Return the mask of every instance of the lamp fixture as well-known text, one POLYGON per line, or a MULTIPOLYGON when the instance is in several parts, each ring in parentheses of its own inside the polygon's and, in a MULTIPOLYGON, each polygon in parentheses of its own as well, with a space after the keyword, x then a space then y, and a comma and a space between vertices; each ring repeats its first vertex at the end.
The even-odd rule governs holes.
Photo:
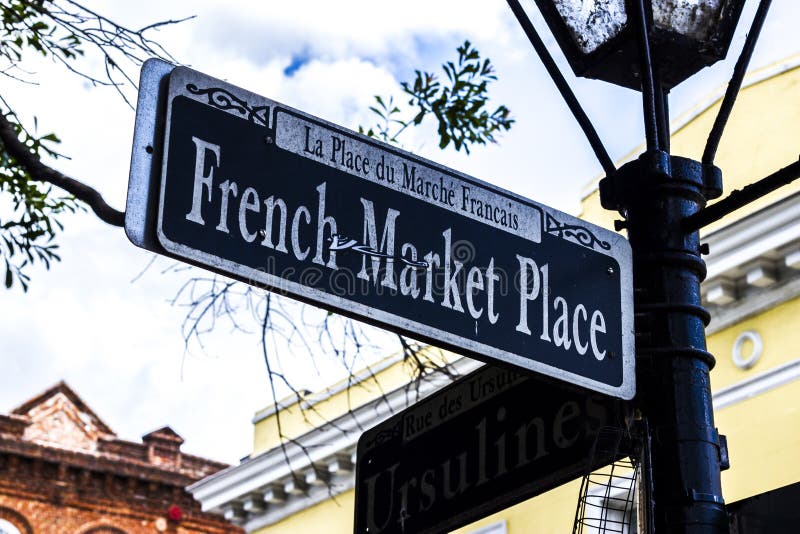
MULTIPOLYGON (((636 20, 637 0, 534 0, 576 75, 605 81, 637 90, 641 89, 641 64, 636 20)), ((702 69, 726 57, 745 0, 646 0, 644 4, 654 73, 663 89, 669 90, 702 69)))

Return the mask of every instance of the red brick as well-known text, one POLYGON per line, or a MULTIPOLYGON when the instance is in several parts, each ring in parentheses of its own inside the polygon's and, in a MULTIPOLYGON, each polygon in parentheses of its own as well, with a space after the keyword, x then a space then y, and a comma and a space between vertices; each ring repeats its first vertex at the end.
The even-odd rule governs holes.
POLYGON ((241 534, 242 530, 217 516, 201 512, 199 505, 184 488, 193 482, 222 469, 226 465, 180 452, 183 439, 167 427, 145 435, 143 444, 120 440, 70 388, 62 382, 16 408, 11 415, 0 415, 0 518, 13 524, 24 534, 137 534, 165 532, 172 534, 241 534), (179 506, 183 513, 179 521, 169 520, 168 511, 171 505, 179 506))

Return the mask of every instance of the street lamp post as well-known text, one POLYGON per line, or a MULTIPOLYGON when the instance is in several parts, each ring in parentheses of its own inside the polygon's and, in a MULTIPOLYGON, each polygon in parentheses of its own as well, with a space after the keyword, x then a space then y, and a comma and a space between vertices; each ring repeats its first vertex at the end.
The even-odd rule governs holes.
POLYGON ((728 525, 721 488, 720 473, 722 457, 720 438, 714 426, 709 376, 715 358, 706 351, 704 328, 710 318, 700 302, 700 284, 706 273, 698 233, 682 231, 683 220, 701 210, 708 199, 720 196, 719 171, 688 159, 668 155, 664 152, 647 152, 639 159, 620 168, 617 174, 601 182, 601 202, 605 208, 623 211, 633 254, 637 365, 637 404, 646 421, 644 479, 650 523, 656 532, 727 532, 728 525))
POLYGON ((710 314, 701 306, 700 285, 706 273, 698 229, 767 191, 800 176, 800 164, 795 163, 753 186, 749 198, 724 199, 712 214, 705 211, 706 202, 722 195, 722 173, 714 164, 714 156, 771 1, 761 0, 701 162, 669 154, 668 90, 705 67, 725 57, 745 0, 534 0, 575 73, 637 90, 642 92, 647 149, 639 158, 616 169, 587 117, 518 1, 506 0, 579 123, 607 175, 600 183, 601 204, 607 209, 618 211, 622 216, 615 229, 627 229, 633 255, 637 380, 635 406, 642 415, 642 464, 646 531, 662 533, 729 532, 728 521, 721 489, 720 471, 727 467, 727 446, 714 425, 709 373, 715 360, 706 350, 705 329, 710 314))

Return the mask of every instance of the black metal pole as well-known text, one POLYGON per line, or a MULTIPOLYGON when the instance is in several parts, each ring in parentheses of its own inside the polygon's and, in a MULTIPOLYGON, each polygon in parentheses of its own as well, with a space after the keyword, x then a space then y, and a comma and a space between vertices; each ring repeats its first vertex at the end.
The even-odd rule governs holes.
POLYGON ((647 150, 638 160, 622 167, 616 177, 606 178, 601 195, 605 207, 624 213, 633 255, 635 329, 636 333, 637 393, 636 403, 644 415, 643 457, 648 460, 642 471, 645 485, 650 491, 648 526, 654 533, 727 533, 729 529, 721 488, 719 438, 714 426, 709 374, 715 359, 706 350, 705 328, 710 317, 701 304, 700 285, 706 274, 697 231, 686 231, 684 220, 704 208, 707 200, 721 195, 721 177, 718 169, 689 159, 669 156, 668 99, 653 64, 649 36, 653 16, 643 0, 630 0, 627 5, 632 11, 639 47, 641 83, 647 150))
MULTIPOLYGON (((586 133, 608 176, 599 183, 602 207, 622 213, 627 220, 617 228, 626 227, 633 254, 634 302, 636 341, 637 395, 634 403, 643 415, 642 463, 645 524, 648 534, 722 534, 730 531, 721 489, 722 443, 714 423, 709 373, 716 361, 706 349, 705 329, 710 317, 701 304, 700 285, 707 272, 701 256, 697 220, 707 201, 722 195, 721 173, 713 164, 713 154, 740 84, 739 71, 745 69, 747 57, 741 60, 702 162, 670 155, 668 93, 661 83, 661 75, 650 50, 651 12, 644 0, 625 0, 639 48, 639 66, 647 148, 640 158, 614 171, 595 133, 517 0, 507 0, 568 104, 586 133)), ((759 29, 770 1, 762 0, 754 28, 759 29)), ((752 50, 755 34, 744 49, 747 56, 752 50)))
POLYGON ((690 159, 667 155, 668 165, 653 166, 654 154, 646 152, 641 158, 620 168, 616 176, 601 181, 601 198, 604 208, 626 212, 629 239, 633 250, 634 300, 636 337, 637 393, 636 403, 644 415, 650 430, 644 441, 651 469, 642 471, 653 478, 643 483, 652 489, 652 524, 656 533, 728 533, 728 522, 721 490, 719 440, 713 421, 709 373, 714 364, 714 357, 706 351, 705 330, 709 317, 700 300, 700 283, 706 274, 697 231, 684 231, 684 219, 699 211, 709 199, 720 195, 718 172, 690 159))

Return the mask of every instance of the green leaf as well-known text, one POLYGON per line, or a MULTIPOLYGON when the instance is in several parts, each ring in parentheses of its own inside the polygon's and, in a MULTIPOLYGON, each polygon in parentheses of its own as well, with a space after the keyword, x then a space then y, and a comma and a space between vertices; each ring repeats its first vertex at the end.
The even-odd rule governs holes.
POLYGON ((505 106, 500 106, 491 114, 484 108, 489 101, 489 84, 497 79, 489 58, 481 58, 479 51, 466 39, 457 49, 457 60, 443 62, 441 68, 444 75, 441 80, 432 72, 415 70, 413 79, 399 83, 408 107, 396 106, 392 97, 375 96, 376 105, 368 107, 378 120, 374 128, 359 128, 360 132, 376 136, 388 142, 397 142, 398 136, 410 125, 419 126, 429 114, 433 114, 438 125, 439 145, 442 150, 452 143, 458 152, 463 148, 466 153, 470 153, 470 145, 495 142, 495 132, 508 130, 514 122, 505 106))

